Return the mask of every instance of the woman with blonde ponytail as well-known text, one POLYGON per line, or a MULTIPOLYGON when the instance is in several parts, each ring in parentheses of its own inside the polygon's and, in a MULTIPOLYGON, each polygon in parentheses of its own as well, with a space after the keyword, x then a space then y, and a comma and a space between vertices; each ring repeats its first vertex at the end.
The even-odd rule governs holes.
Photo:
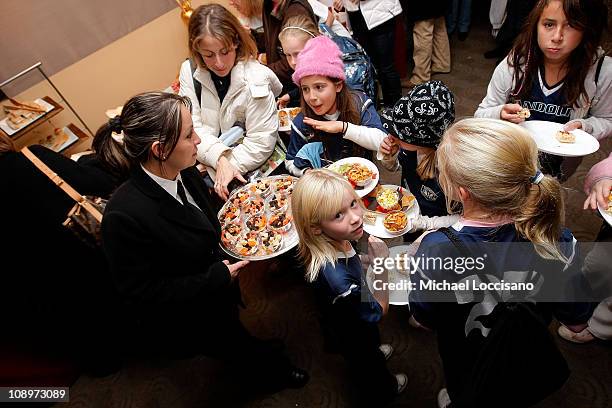
MULTIPOLYGON (((447 387, 439 393, 440 407, 453 400, 457 406, 481 406, 472 402, 465 405, 466 395, 474 389, 472 373, 482 373, 476 362, 490 357, 484 353, 487 338, 503 319, 512 319, 503 305, 496 309, 497 304, 509 301, 535 304, 532 309, 547 325, 553 315, 571 330, 578 332, 584 328, 592 311, 591 304, 574 302, 566 297, 551 299, 551 293, 565 292, 580 274, 576 242, 570 231, 564 228, 564 204, 559 182, 551 176, 544 175, 538 165, 538 150, 533 140, 523 128, 509 122, 493 119, 466 119, 456 123, 446 131, 437 151, 439 182, 445 195, 448 209, 458 201, 462 206, 461 218, 450 228, 431 233, 424 238, 416 256, 423 259, 418 271, 412 275, 413 291, 409 294, 414 320, 422 326, 437 329, 440 354, 444 365, 447 387), (432 281, 468 285, 451 287, 446 293, 451 295, 444 304, 439 303, 439 293, 426 290, 423 285, 432 281), (436 263, 435 259, 443 259, 445 264, 436 263)), ((526 393, 516 376, 499 376, 503 384, 526 393)), ((539 390, 553 391, 562 384, 538 384, 539 390)), ((502 406, 499 401, 488 401, 489 406, 502 406)))

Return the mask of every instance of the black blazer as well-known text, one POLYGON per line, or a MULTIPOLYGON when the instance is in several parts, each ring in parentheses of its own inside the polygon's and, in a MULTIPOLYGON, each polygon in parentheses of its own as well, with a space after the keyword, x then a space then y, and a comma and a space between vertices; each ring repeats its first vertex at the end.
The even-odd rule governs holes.
POLYGON ((170 195, 144 172, 138 165, 129 180, 120 187, 111 198, 106 208, 102 224, 103 245, 114 281, 131 318, 146 325, 157 325, 165 330, 169 325, 177 327, 196 321, 205 322, 207 313, 226 307, 235 307, 235 301, 231 303, 231 281, 228 268, 223 264, 219 247, 220 235, 220 226, 210 202, 211 198, 202 178, 194 166, 181 172, 182 182, 203 212, 196 212, 183 205, 170 195))

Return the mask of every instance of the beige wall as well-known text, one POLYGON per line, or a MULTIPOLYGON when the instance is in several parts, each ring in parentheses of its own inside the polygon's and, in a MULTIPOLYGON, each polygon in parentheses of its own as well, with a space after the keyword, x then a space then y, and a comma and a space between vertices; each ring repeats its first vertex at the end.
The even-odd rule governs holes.
MULTIPOLYGON (((180 16, 180 10, 178 7, 52 76, 51 79, 93 132, 106 120, 105 111, 123 104, 130 97, 140 92, 165 89, 177 76, 180 65, 188 55, 187 42, 187 28, 180 16)), ((16 141, 18 147, 31 143, 52 132, 54 127, 62 127, 71 122, 85 130, 75 117, 66 109, 58 115, 50 119, 50 124, 41 125, 16 141)), ((17 96, 18 99, 30 100, 47 95, 59 102, 59 97, 46 82, 42 82, 17 96)), ((193 0, 193 7, 212 2, 193 0)), ((228 6, 229 0, 219 0, 214 2, 228 6)), ((81 145, 69 151, 82 150, 89 145, 81 145)))

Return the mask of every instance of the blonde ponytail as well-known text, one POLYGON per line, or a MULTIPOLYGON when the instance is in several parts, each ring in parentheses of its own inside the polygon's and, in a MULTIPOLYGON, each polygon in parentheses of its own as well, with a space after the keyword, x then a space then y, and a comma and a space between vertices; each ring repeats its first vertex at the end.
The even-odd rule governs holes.
POLYGON ((533 184, 525 200, 524 205, 520 207, 519 213, 515 218, 515 225, 517 230, 524 237, 533 243, 538 254, 544 258, 549 259, 557 259, 566 261, 566 257, 562 255, 556 243, 560 236, 562 226, 564 222, 564 200, 559 182, 551 176, 546 176, 537 184, 533 184))
POLYGON ((417 166, 416 171, 421 180, 427 180, 435 178, 436 174, 436 150, 432 150, 428 152, 421 160, 417 166))
POLYGON ((450 210, 451 200, 459 196, 458 191, 459 187, 466 189, 475 203, 492 218, 512 218, 519 234, 533 243, 538 254, 544 258, 566 261, 559 248, 558 244, 564 219, 564 203, 559 182, 549 176, 539 177, 537 146, 529 134, 521 127, 508 122, 494 119, 472 119, 460 120, 446 131, 437 152, 437 159, 440 184, 447 198, 447 206, 450 210))

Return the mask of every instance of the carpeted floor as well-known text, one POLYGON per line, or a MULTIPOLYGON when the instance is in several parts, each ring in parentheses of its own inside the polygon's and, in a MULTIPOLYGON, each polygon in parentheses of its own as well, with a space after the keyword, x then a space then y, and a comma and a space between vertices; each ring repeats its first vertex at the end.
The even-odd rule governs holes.
MULTIPOLYGON (((243 320, 253 333, 266 338, 277 337, 285 340, 288 353, 296 365, 306 368, 310 372, 311 382, 301 390, 286 390, 270 395, 258 395, 244 391, 247 381, 240 372, 204 357, 175 361, 165 360, 129 363, 119 372, 104 378, 80 377, 70 390, 70 407, 259 407, 350 407, 355 405, 355 391, 347 381, 347 369, 341 357, 324 353, 312 299, 301 277, 288 270, 272 270, 269 263, 258 263, 241 275, 241 283, 247 307, 242 313, 243 320)), ((407 323, 408 313, 405 307, 393 306, 381 325, 383 341, 394 344, 395 352, 388 365, 393 372, 405 372, 409 378, 407 389, 391 406, 398 407, 436 407, 435 396, 444 383, 434 334, 411 328, 407 323)), ((561 390, 537 407, 599 408, 612 407, 612 350, 609 344, 597 343, 579 346, 560 341, 560 346, 572 369, 572 377, 561 390)), ((435 76, 448 84, 456 96, 458 117, 472 115, 485 93, 495 62, 483 59, 482 53, 493 47, 486 20, 486 11, 476 9, 474 25, 467 40, 461 43, 454 36, 451 41, 453 68, 450 74, 435 76)), ((585 172, 594 163, 611 152, 612 143, 608 142, 595 154, 586 158, 576 174, 565 184, 568 202, 568 225, 580 240, 593 240, 601 221, 599 217, 581 209, 584 198, 581 187, 585 172)), ((474 7, 485 7, 482 2, 474 2, 474 7)))

